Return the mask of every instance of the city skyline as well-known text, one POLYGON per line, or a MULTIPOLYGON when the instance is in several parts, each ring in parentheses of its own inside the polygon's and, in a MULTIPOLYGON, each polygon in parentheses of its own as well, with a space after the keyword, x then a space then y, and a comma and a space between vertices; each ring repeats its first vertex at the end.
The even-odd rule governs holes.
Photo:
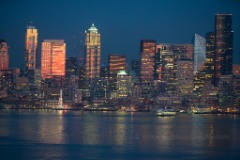
MULTIPOLYGON (((154 1, 132 1, 128 3, 125 1, 84 1, 73 1, 70 3, 60 2, 56 5, 53 0, 46 6, 45 2, 24 0, 20 2, 10 2, 4 1, 1 6, 1 13, 8 16, 3 17, 4 23, 0 23, 0 38, 5 40, 9 44, 10 67, 19 67, 23 68, 24 60, 24 37, 26 26, 31 25, 35 26, 38 30, 39 37, 38 46, 45 39, 64 39, 67 45, 67 57, 71 56, 84 57, 84 43, 85 37, 84 31, 88 29, 91 24, 95 23, 102 35, 101 42, 101 62, 107 62, 107 56, 114 53, 126 55, 128 63, 132 59, 140 59, 139 54, 139 42, 143 39, 154 39, 157 43, 191 43, 195 33, 204 37, 207 32, 214 31, 214 25, 215 21, 214 16, 218 13, 229 13, 233 14, 233 23, 232 30, 234 31, 233 50, 233 64, 240 64, 240 60, 239 31, 240 22, 238 21, 240 14, 239 10, 240 2, 232 1, 204 1, 192 3, 184 7, 188 1, 174 2, 174 5, 171 5, 172 2, 154 1), (188 12, 181 12, 182 9, 188 9, 188 12), (34 13, 28 15, 26 11, 34 13), (43 13, 41 9, 45 7, 43 13), (60 12, 63 8, 65 12, 60 12), (197 9, 202 7, 202 10, 197 9), (66 21, 68 23, 61 23, 66 21)), ((39 46, 38 51, 38 59, 40 59, 41 48, 39 46)))

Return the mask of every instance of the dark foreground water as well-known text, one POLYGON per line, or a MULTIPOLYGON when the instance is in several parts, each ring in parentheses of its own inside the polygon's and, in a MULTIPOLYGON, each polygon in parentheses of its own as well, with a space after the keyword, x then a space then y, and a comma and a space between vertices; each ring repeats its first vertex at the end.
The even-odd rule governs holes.
POLYGON ((130 113, 108 112, 107 113, 99 112, 65 111, 41 110, 0 110, 0 159, 91 159, 171 159, 240 159, 240 116, 232 115, 202 115, 178 114, 174 117, 158 117, 151 113, 130 113))

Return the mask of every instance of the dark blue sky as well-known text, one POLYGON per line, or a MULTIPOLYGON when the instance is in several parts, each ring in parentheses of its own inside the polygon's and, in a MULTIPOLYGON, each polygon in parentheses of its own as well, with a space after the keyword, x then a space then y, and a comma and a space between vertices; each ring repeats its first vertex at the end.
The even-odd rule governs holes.
POLYGON ((141 39, 154 39, 159 43, 191 43, 195 32, 203 37, 208 31, 214 31, 215 13, 233 13, 234 47, 234 63, 240 64, 240 1, 236 0, 144 0, 53 0, 1 0, 0 7, 1 22, 0 25, 0 38, 5 39, 10 47, 10 63, 11 67, 22 67, 24 59, 24 50, 25 30, 32 20, 34 26, 37 27, 39 34, 38 53, 41 54, 41 42, 45 39, 64 39, 67 45, 67 56, 83 56, 83 48, 80 44, 81 39, 84 45, 84 31, 88 29, 92 23, 101 31, 102 53, 102 62, 106 62, 108 54, 126 54, 129 62, 131 58, 139 59, 139 47, 141 39))

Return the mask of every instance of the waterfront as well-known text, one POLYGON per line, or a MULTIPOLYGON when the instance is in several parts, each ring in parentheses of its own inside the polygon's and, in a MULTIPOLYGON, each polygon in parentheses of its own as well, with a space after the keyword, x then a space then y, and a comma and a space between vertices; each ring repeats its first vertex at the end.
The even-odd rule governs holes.
POLYGON ((158 117, 153 113, 98 112, 41 110, 10 110, 4 109, 0 111, 0 159, 208 159, 216 158, 221 159, 236 159, 240 158, 240 115, 201 115, 183 114, 179 113, 173 117, 158 117))

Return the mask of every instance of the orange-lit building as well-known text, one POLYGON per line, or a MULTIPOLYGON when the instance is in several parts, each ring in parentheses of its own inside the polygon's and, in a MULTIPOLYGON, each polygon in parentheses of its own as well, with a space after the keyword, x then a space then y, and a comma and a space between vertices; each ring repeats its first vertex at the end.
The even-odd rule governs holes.
POLYGON ((3 70, 7 70, 9 67, 9 60, 8 47, 7 43, 5 41, 0 39, 0 71, 3 70))
POLYGON ((108 58, 109 70, 108 68, 109 75, 108 75, 110 83, 110 89, 111 93, 112 91, 116 91, 117 83, 117 73, 122 70, 125 70, 126 72, 126 56, 124 55, 109 55, 108 58))
POLYGON ((154 40, 141 40, 140 43, 140 58, 141 56, 140 63, 141 66, 140 71, 140 78, 141 82, 149 82, 153 81, 154 77, 154 67, 155 59, 156 45, 156 41, 154 40))
POLYGON ((36 69, 37 57, 37 53, 38 37, 38 30, 33 26, 28 26, 26 31, 25 38, 25 57, 24 68, 24 72, 25 76, 29 76, 28 75, 29 70, 33 70, 36 69))
POLYGON ((100 64, 101 46, 100 37, 100 33, 96 27, 95 27, 93 23, 92 26, 84 33, 86 33, 85 48, 85 60, 86 74, 86 78, 92 78, 99 77, 100 75, 100 64))
POLYGON ((64 40, 44 40, 44 42, 42 42, 41 62, 41 75, 43 79, 47 78, 51 78, 54 76, 61 76, 65 77, 65 68, 66 50, 66 43, 64 43, 64 40))

